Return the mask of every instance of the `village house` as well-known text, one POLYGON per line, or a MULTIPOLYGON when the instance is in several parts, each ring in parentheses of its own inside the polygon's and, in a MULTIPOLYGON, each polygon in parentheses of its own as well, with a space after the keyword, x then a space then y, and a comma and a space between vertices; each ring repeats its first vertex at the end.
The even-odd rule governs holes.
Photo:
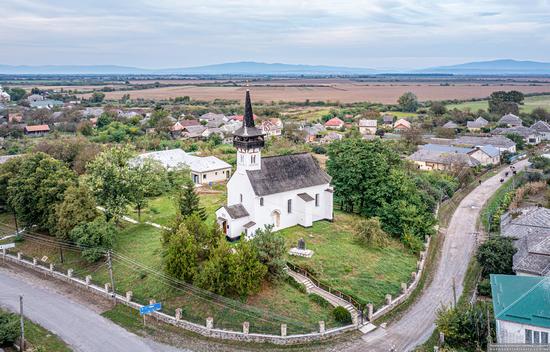
POLYGON ((199 125, 184 126, 182 130, 181 131, 181 137, 185 139, 201 139, 203 136, 203 134, 207 128, 206 127, 199 124, 199 125))
POLYGON ((326 128, 322 124, 318 123, 315 124, 310 126, 305 126, 301 128, 305 133, 305 142, 308 143, 314 142, 318 139, 322 137, 322 132, 326 132, 326 128))
POLYGON ((498 122, 498 125, 504 125, 508 127, 519 127, 523 125, 522 120, 517 116, 513 114, 509 113, 500 118, 498 122))
POLYGON ((181 120, 177 121, 171 126, 170 131, 171 134, 173 138, 175 138, 180 137, 186 128, 192 126, 200 126, 202 127, 199 121, 190 119, 191 120, 181 120))
POLYGON ((88 107, 83 110, 82 111, 81 113, 83 117, 88 117, 92 116, 97 118, 98 117, 102 115, 105 111, 104 108, 100 107, 88 107))
POLYGON ((418 169, 430 171, 438 170, 443 171, 450 171, 458 167, 472 167, 480 165, 482 164, 468 153, 473 149, 467 148, 455 147, 442 145, 428 144, 429 145, 420 146, 418 150, 407 158, 409 160, 417 165, 418 169))
POLYGON ((393 127, 394 117, 393 115, 386 114, 382 116, 382 120, 384 125, 386 126, 393 127))
POLYGON ((324 126, 328 129, 341 129, 343 128, 345 124, 344 121, 337 117, 334 117, 325 122, 324 126))
POLYGON ((243 233, 246 239, 253 237, 256 230, 272 224, 276 230, 298 225, 306 227, 312 226, 313 222, 324 219, 333 220, 333 190, 330 185, 331 177, 319 167, 312 155, 306 153, 267 157, 262 158, 261 151, 264 146, 265 136, 261 130, 255 127, 249 91, 247 91, 245 102, 245 117, 241 128, 234 133, 233 143, 237 150, 237 168, 227 185, 227 204, 216 211, 217 221, 229 241, 238 240, 243 233))
POLYGON ((518 275, 550 276, 550 209, 542 207, 527 207, 518 209, 511 210, 502 216, 500 226, 501 236, 508 237, 515 239, 514 244, 517 250, 513 258, 513 270, 518 275))
POLYGON ((496 322, 496 335, 498 344, 548 345, 550 330, 550 277, 538 277, 507 275, 498 275, 492 274, 490 277, 493 309, 496 322))
POLYGON ((42 95, 36 94, 32 94, 26 98, 27 102, 31 103, 34 102, 41 101, 45 99, 42 95))
POLYGON ((483 117, 479 117, 473 121, 467 121, 467 127, 468 131, 473 132, 479 132, 482 128, 487 126, 489 122, 485 119, 483 117))
POLYGON ((540 120, 535 123, 531 126, 531 128, 539 133, 541 140, 546 141, 550 141, 550 125, 548 122, 540 120))
POLYGON ((208 123, 209 122, 214 121, 218 121, 227 122, 228 120, 228 118, 223 114, 218 114, 210 112, 204 114, 199 117, 199 121, 208 123))
POLYGON ((527 127, 521 126, 517 126, 519 127, 497 128, 492 131, 492 134, 497 135, 502 135, 515 134, 521 136, 526 144, 535 145, 541 143, 541 136, 537 130, 527 127))
POLYGON ((319 143, 324 144, 329 144, 335 141, 337 141, 343 139, 343 135, 335 132, 330 132, 323 136, 319 139, 319 143))
POLYGON ((364 135, 367 134, 373 135, 376 133, 377 129, 377 120, 369 119, 360 119, 359 122, 359 132, 364 135))
POLYGON ((393 127, 396 131, 400 131, 407 130, 411 129, 411 124, 408 120, 401 118, 394 123, 393 127))
POLYGON ((49 133, 50 129, 48 125, 44 124, 42 125, 29 125, 25 126, 24 131, 25 135, 26 135, 34 137, 42 136, 49 133))
POLYGON ((2 86, 0 86, 0 103, 1 103, 9 102, 11 99, 11 97, 8 93, 3 90, 2 86))
POLYGON ((516 153, 516 143, 504 136, 496 135, 498 136, 462 136, 458 138, 454 139, 438 138, 431 138, 427 140, 428 143, 433 144, 448 145, 460 147, 467 147, 469 148, 485 146, 492 146, 498 149, 501 154, 504 152, 516 153))
POLYGON ((207 184, 215 182, 220 182, 229 179, 232 169, 231 165, 213 156, 201 157, 189 154, 180 149, 171 149, 162 151, 150 152, 142 154, 131 160, 131 163, 139 163, 148 158, 159 162, 166 170, 174 170, 186 168, 190 169, 190 174, 192 181, 196 184, 207 184))
POLYGON ((271 137, 278 136, 282 135, 283 127, 283 123, 281 119, 277 118, 270 118, 265 120, 261 122, 260 128, 264 134, 268 137, 271 137))
POLYGON ((460 127, 456 124, 456 123, 452 121, 449 121, 445 123, 442 127, 442 128, 447 129, 456 129, 460 127))

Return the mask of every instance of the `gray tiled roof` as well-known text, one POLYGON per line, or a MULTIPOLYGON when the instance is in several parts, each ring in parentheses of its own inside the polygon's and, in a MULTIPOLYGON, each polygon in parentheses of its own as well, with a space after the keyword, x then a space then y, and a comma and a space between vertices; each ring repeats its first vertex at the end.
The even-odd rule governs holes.
POLYGON ((548 122, 544 121, 540 120, 542 121, 537 121, 536 123, 531 126, 531 128, 541 133, 548 132, 550 132, 550 125, 548 122))
POLYGON ((232 219, 236 219, 244 217, 249 216, 249 214, 245 207, 241 204, 234 204, 236 205, 224 206, 224 207, 227 212, 232 219))
POLYGON ((517 116, 513 114, 509 113, 503 116, 502 116, 498 122, 500 124, 507 124, 514 125, 518 124, 520 125, 522 124, 522 120, 517 116))
POLYGON ((295 154, 261 158, 261 170, 247 170, 247 174, 256 195, 261 196, 273 194, 309 187, 330 183, 331 177, 319 167, 317 163, 311 155, 307 153, 300 154, 295 154))
POLYGON ((538 131, 534 129, 528 127, 520 126, 516 126, 518 127, 502 128, 497 128, 493 130, 494 135, 495 134, 503 135, 510 134, 517 134, 524 138, 528 138, 531 135, 538 135, 538 131))
POLYGON ((476 166, 481 163, 469 155, 464 153, 439 151, 421 148, 416 152, 409 156, 408 159, 415 161, 427 162, 431 162, 446 165, 453 165, 464 164, 471 167, 476 166))

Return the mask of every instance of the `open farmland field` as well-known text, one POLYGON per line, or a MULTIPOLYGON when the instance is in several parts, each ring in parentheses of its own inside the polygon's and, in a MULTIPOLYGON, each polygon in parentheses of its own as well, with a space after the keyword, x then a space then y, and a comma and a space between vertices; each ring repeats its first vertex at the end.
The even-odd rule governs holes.
MULTIPOLYGON (((520 112, 530 113, 534 108, 541 107, 550 110, 550 95, 542 95, 538 96, 526 97, 523 105, 520 106, 520 112)), ((464 109, 468 108, 472 111, 476 111, 480 109, 488 110, 488 102, 489 101, 485 100, 478 101, 466 102, 458 104, 453 104, 446 106, 450 109, 456 108, 459 109, 464 109)))
MULTIPOLYGON (((263 82, 253 82, 249 85, 256 102, 288 101, 301 102, 306 100, 315 101, 325 101, 349 103, 365 101, 395 104, 399 96, 408 91, 415 93, 421 101, 432 100, 465 99, 482 98, 489 96, 495 90, 518 90, 524 93, 537 93, 550 92, 550 83, 542 83, 535 86, 520 82, 507 84, 498 84, 464 83, 448 85, 442 85, 438 83, 386 82, 357 82, 339 79, 332 81, 325 79, 317 81, 307 80, 300 85, 296 79, 290 85, 283 81, 263 82)), ((200 86, 187 84, 187 85, 136 90, 123 90, 105 93, 107 99, 118 100, 125 94, 130 94, 132 99, 162 100, 182 96, 189 96, 193 99, 199 100, 230 99, 237 100, 242 98, 247 87, 238 85, 230 85, 200 86)), ((83 97, 87 98, 91 94, 84 94, 83 97)))

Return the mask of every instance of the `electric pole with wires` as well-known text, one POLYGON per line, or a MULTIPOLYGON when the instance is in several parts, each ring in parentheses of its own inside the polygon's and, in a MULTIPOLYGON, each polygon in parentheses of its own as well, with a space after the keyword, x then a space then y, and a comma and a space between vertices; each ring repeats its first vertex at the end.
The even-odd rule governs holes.
POLYGON ((117 303, 116 300, 116 295, 114 279, 113 273, 112 262, 112 250, 108 250, 107 255, 107 261, 109 272, 111 284, 112 291, 112 295, 114 302, 115 307, 117 303))

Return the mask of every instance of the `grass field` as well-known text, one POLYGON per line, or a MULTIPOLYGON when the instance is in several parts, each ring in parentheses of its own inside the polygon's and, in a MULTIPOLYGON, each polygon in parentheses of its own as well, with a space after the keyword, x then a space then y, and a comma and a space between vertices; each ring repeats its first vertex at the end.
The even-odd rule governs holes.
POLYGON ((296 246, 298 239, 304 238, 307 248, 312 250, 316 253, 311 258, 289 257, 290 261, 312 272, 318 279, 332 287, 352 295, 364 303, 372 302, 377 308, 383 304, 385 295, 389 293, 394 296, 399 293, 401 282, 409 282, 411 273, 415 268, 417 257, 408 253, 398 241, 394 240, 386 248, 376 249, 361 246, 354 241, 352 233, 352 224, 357 218, 352 215, 336 212, 335 222, 322 221, 316 222, 311 228, 293 227, 281 231, 285 238, 287 247, 296 246))
MULTIPOLYGON (((53 333, 36 324, 28 319, 24 319, 26 350, 38 351, 53 352, 68 352, 72 350, 58 337, 53 333)), ((6 312, 5 311, 0 309, 0 311, 6 312)))
MULTIPOLYGON (((542 95, 538 96, 526 97, 523 105, 520 106, 520 111, 523 112, 528 113, 532 112, 535 108, 540 107, 550 110, 550 95, 542 95)), ((473 112, 475 112, 480 109, 488 110, 488 100, 480 100, 482 101, 463 102, 465 103, 447 105, 447 109, 451 109, 455 108, 460 109, 464 109, 469 108, 473 112)))

